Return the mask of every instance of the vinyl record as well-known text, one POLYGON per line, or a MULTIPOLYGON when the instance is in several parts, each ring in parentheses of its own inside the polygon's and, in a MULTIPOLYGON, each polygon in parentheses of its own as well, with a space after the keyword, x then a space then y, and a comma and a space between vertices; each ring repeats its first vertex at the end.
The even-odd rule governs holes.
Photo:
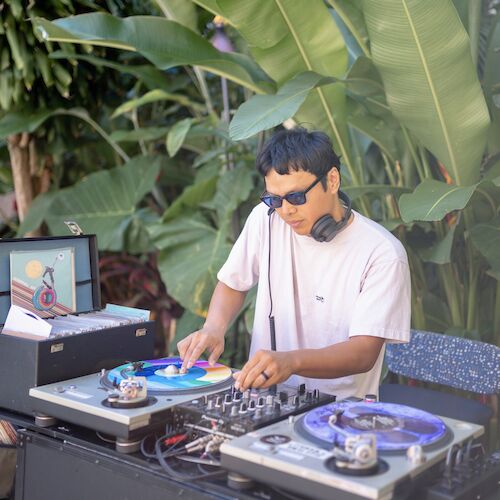
POLYGON ((107 372, 102 381, 106 387, 113 388, 123 380, 133 376, 146 376, 148 393, 159 395, 169 395, 222 388, 229 385, 232 380, 232 373, 230 368, 217 363, 213 366, 209 366, 208 361, 198 360, 193 367, 183 374, 179 373, 183 361, 177 357, 173 357, 130 363, 122 365, 107 372))
POLYGON ((449 432, 443 421, 437 417, 424 411, 406 406, 388 403, 340 401, 316 408, 307 413, 297 424, 297 430, 307 438, 324 447, 331 447, 335 442, 342 446, 345 439, 345 433, 352 435, 367 433, 375 433, 378 451, 405 451, 410 445, 418 445, 427 447, 441 443, 449 436, 449 432), (328 423, 330 418, 333 414, 337 414, 337 421, 333 427, 328 423))

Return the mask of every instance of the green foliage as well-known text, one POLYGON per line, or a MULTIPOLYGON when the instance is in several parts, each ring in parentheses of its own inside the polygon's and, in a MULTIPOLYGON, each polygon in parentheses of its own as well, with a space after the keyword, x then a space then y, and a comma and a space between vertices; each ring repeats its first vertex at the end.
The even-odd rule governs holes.
MULTIPOLYGON (((159 269, 169 292, 187 311, 179 326, 178 338, 201 324, 219 270, 260 189, 251 166, 258 142, 253 136, 292 118, 308 127, 323 129, 330 135, 347 171, 343 173, 343 187, 361 211, 391 229, 404 242, 410 258, 413 294, 413 327, 453 331, 491 341, 500 335, 500 314, 494 312, 500 269, 497 235, 500 186, 499 14, 481 20, 481 31, 485 32, 484 57, 478 58, 478 31, 463 25, 451 0, 386 0, 382 2, 335 0, 194 0, 198 10, 189 1, 157 0, 156 4, 165 19, 156 16, 120 17, 97 13, 69 17, 52 22, 39 18, 36 22, 47 43, 57 42, 118 48, 125 62, 141 55, 153 64, 125 64, 136 83, 100 121, 103 136, 119 156, 159 156, 163 168, 155 184, 152 175, 131 171, 128 166, 113 169, 113 179, 103 176, 92 186, 82 181, 66 194, 65 203, 42 199, 37 206, 53 231, 57 217, 72 215, 89 222, 100 213, 93 228, 107 247, 139 250, 152 244, 159 252, 159 269), (243 53, 218 53, 199 33, 203 10, 226 17, 235 43, 243 53), (129 189, 142 185, 143 189, 122 205, 121 222, 114 221, 108 193, 116 193, 110 182, 120 185, 125 177, 129 189), (103 197, 103 207, 94 199, 73 211, 70 199, 87 197, 91 187, 103 197), (227 103, 237 109, 230 126, 218 115, 227 103), (230 80, 228 101, 220 98, 217 77, 230 80), (195 85, 170 85, 180 75, 188 74, 195 85), (480 80, 473 62, 481 59, 480 80), (240 106, 243 94, 248 100, 240 106)), ((124 65, 93 54, 72 55, 67 47, 52 57, 72 59, 116 71, 125 71, 124 65)), ((26 118, 13 115, 0 123, 0 130, 32 130, 50 115, 35 114, 26 118)), ((238 335, 249 328, 253 314, 250 293, 241 318, 236 323, 229 353, 238 351, 238 335)))

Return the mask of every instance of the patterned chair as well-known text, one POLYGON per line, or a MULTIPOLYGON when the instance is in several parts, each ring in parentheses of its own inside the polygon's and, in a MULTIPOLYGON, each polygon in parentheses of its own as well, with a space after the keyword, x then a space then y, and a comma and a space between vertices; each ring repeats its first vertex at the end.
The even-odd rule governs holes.
MULTIPOLYGON (((404 344, 387 344, 385 361, 390 372, 416 380, 435 383, 485 396, 491 396, 493 401, 497 406, 500 392, 500 348, 490 344, 442 334, 412 330, 411 342, 404 344)), ((434 414, 476 423, 487 427, 494 412, 491 407, 476 400, 441 391, 410 385, 389 384, 385 383, 380 386, 380 401, 403 404, 419 408, 434 414)))

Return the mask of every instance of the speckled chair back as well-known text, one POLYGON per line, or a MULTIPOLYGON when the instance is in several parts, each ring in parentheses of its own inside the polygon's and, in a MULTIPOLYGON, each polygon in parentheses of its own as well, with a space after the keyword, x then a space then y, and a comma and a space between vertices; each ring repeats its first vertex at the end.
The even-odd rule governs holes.
POLYGON ((391 372, 422 381, 432 382, 480 394, 500 394, 500 348, 496 346, 482 342, 442 334, 412 330, 410 343, 404 344, 388 344, 386 350, 386 364, 391 372))
POLYGON ((406 344, 387 344, 385 359, 389 372, 415 380, 434 383, 481 395, 481 402, 469 397, 463 397, 445 390, 438 390, 418 386, 414 384, 406 385, 391 383, 385 383, 380 386, 379 395, 380 401, 401 404, 416 407, 434 414, 471 422, 483 425, 487 428, 494 413, 493 408, 497 407, 500 390, 500 347, 485 343, 443 334, 412 330, 411 341, 406 344), (491 399, 494 404, 483 404, 491 399))

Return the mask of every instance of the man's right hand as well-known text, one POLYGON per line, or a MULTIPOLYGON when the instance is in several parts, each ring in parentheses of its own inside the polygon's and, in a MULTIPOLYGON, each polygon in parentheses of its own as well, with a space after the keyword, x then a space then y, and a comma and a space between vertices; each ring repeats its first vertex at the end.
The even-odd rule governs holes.
POLYGON ((206 327, 203 328, 191 334, 177 344, 180 357, 183 361, 180 372, 184 373, 194 365, 204 351, 210 352, 208 360, 210 367, 214 365, 224 350, 224 332, 216 331, 206 327))

